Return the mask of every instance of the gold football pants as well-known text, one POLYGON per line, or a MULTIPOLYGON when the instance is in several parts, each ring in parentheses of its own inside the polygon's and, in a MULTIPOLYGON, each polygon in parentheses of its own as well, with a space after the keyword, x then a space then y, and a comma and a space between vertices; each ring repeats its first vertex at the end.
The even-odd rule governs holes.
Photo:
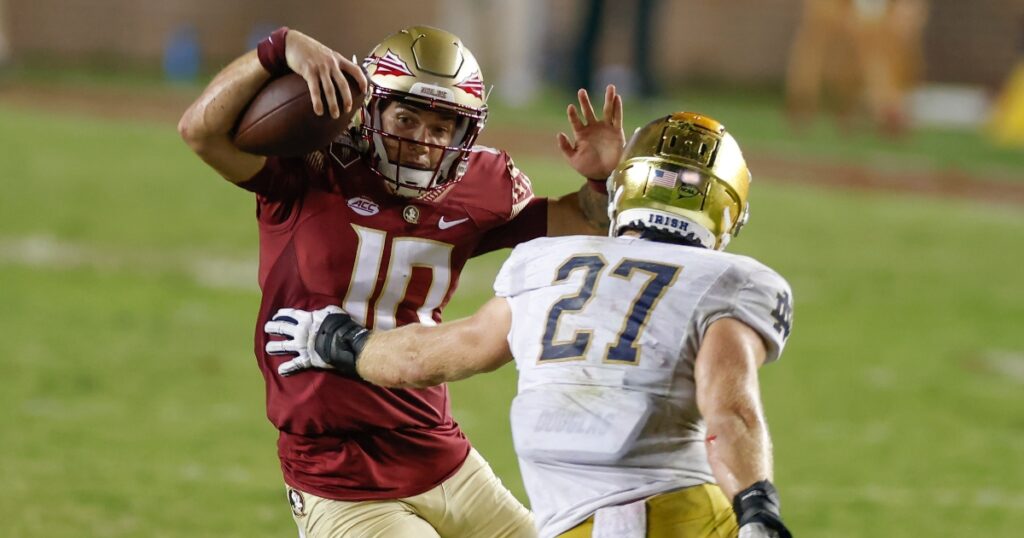
MULTIPOLYGON (((704 484, 654 496, 646 500, 647 522, 647 538, 735 538, 738 534, 737 523, 730 503, 719 487, 713 484, 704 484)), ((591 538, 595 518, 592 517, 570 530, 560 535, 560 538, 591 538)))

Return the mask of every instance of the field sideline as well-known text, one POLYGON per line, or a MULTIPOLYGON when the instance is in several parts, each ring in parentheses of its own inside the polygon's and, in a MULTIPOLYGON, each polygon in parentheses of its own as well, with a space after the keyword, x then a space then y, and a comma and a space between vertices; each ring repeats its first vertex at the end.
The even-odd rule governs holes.
MULTIPOLYGON (((188 152, 167 123, 55 115, 0 104, 0 173, 6 191, 0 203, 0 320, 6 331, 8 358, 0 392, 0 417, 9 426, 0 443, 0 536, 61 537, 294 536, 275 456, 275 435, 263 416, 263 382, 253 364, 251 339, 258 298, 254 283, 255 235, 252 198, 216 177, 188 152)), ((1015 536, 1024 525, 1024 410, 1024 288, 1015 269, 1024 263, 1024 214, 1020 206, 885 192, 821 188, 758 177, 752 195, 752 222, 731 250, 757 257, 790 279, 796 298, 794 334, 782 362, 763 371, 763 393, 776 448, 776 472, 785 515, 798 535, 836 537, 1015 536)), ((516 376, 508 366, 496 373, 452 385, 454 414, 512 491, 523 497, 508 432, 507 411, 516 376)), ((468 313, 489 296, 491 278, 506 253, 496 253, 474 261, 446 314, 449 320, 468 313)), ((529 154, 516 158, 541 194, 563 193, 574 184, 557 160, 529 154)), ((1024 173, 1008 158, 998 168, 1024 173)))

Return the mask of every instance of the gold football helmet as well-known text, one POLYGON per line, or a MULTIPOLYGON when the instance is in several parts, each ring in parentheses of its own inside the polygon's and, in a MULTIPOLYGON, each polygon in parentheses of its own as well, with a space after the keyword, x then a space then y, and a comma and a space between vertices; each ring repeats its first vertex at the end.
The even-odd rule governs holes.
POLYGON ((373 49, 363 63, 369 82, 369 94, 363 110, 362 127, 364 136, 372 141, 370 155, 371 167, 383 176, 397 194, 410 197, 419 196, 434 188, 459 179, 464 174, 470 151, 486 120, 487 112, 484 84, 478 63, 458 37, 446 31, 426 26, 412 26, 391 35, 373 49), (380 115, 390 100, 399 100, 427 110, 454 114, 457 119, 451 146, 443 146, 400 137, 384 131, 380 115), (433 170, 418 169, 389 161, 384 144, 385 137, 403 144, 419 144, 442 150, 442 156, 433 170))
POLYGON ((711 249, 720 250, 738 233, 749 217, 748 193, 751 177, 736 140, 715 120, 692 112, 679 112, 650 122, 636 131, 627 145, 623 159, 609 178, 609 212, 612 237, 628 229, 651 229, 669 233, 711 249))

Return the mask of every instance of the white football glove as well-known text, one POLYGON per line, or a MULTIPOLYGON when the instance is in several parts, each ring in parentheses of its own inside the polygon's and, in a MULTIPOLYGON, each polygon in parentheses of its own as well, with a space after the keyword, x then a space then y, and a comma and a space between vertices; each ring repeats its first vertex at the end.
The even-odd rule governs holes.
POLYGON ((769 528, 763 524, 755 522, 756 523, 749 523, 740 528, 739 531, 738 538, 779 538, 779 533, 776 531, 769 528))
POLYGON ((269 322, 265 324, 264 329, 267 334, 288 337, 288 340, 269 341, 264 348, 269 355, 298 354, 294 358, 278 366, 278 375, 288 376, 309 368, 332 369, 334 368, 322 359, 315 349, 315 337, 327 315, 344 312, 340 307, 332 305, 312 312, 298 309, 284 308, 277 311, 269 322))

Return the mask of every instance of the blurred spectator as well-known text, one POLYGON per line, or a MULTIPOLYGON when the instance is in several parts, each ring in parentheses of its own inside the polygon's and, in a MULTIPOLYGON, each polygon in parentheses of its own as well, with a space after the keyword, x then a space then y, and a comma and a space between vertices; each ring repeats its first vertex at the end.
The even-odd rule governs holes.
POLYGON ((817 112, 822 93, 827 90, 834 102, 833 106, 841 125, 847 126, 854 113, 864 109, 875 124, 887 134, 901 134, 907 127, 906 95, 921 78, 923 61, 922 34, 928 11, 927 0, 805 0, 802 20, 793 44, 787 76, 787 105, 791 121, 798 127, 805 125, 817 112))
MULTIPOLYGON (((632 70, 627 77, 628 81, 612 80, 604 80, 596 81, 601 85, 608 83, 616 83, 622 93, 630 93, 631 88, 642 97, 650 97, 658 93, 651 69, 651 42, 652 36, 651 25, 653 16, 658 0, 639 0, 634 3, 621 3, 615 5, 624 6, 635 5, 632 38, 632 70)), ((595 58, 600 45, 606 4, 606 0, 588 0, 582 29, 575 54, 575 77, 573 89, 578 88, 593 89, 595 85, 595 58)), ((626 34, 620 28, 612 28, 615 35, 626 34)))

